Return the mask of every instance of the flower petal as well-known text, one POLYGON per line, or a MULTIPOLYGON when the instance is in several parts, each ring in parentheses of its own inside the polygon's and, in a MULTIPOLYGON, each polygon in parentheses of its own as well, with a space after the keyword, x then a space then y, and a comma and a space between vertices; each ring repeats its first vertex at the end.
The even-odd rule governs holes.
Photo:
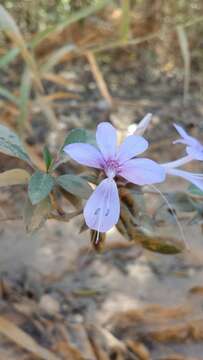
POLYGON ((187 140, 189 137, 190 139, 190 137, 184 129, 179 125, 175 123, 173 124, 179 134, 182 138, 187 140))
POLYGON ((193 173, 192 173, 185 171, 177 169, 167 169, 167 174, 170 175, 181 177, 188 181, 192 183, 196 186, 202 190, 203 190, 203 174, 193 173))
POLYGON ((199 141, 192 137, 193 136, 188 135, 186 131, 180 126, 176 124, 174 124, 174 126, 179 134, 182 138, 182 139, 175 140, 173 143, 180 143, 185 144, 191 146, 195 146, 200 145, 199 141))
POLYGON ((188 146, 186 149, 187 153, 195 160, 198 160, 203 161, 203 146, 201 146, 201 143, 198 147, 194 147, 188 146))
POLYGON ((128 181, 138 185, 148 185, 150 184, 163 182, 165 179, 166 172, 164 168, 153 160, 142 158, 144 159, 135 159, 127 161, 122 167, 121 172, 120 170, 119 175, 123 177, 128 180, 128 181))
POLYGON ((115 129, 110 123, 106 122, 102 122, 97 126, 96 137, 97 143, 100 150, 103 155, 105 160, 111 159, 112 161, 115 157, 116 153, 116 131, 115 129))
POLYGON ((135 135, 139 135, 142 136, 149 125, 150 121, 151 123, 152 118, 152 114, 150 113, 148 113, 140 122, 137 127, 134 133, 135 135))
POLYGON ((95 190, 90 197, 87 202, 84 209, 84 216, 87 226, 92 229, 96 230, 100 232, 105 232, 112 228, 118 221, 120 213, 120 204, 117 186, 114 180, 106 179, 97 186, 95 190))
POLYGON ((68 145, 64 147, 64 152, 69 155, 72 159, 83 165, 84 165, 96 168, 102 168, 104 161, 102 155, 98 149, 92 145, 83 143, 74 143, 68 145))
POLYGON ((181 158, 167 163, 162 163, 161 166, 162 166, 167 170, 169 168, 176 168, 180 166, 184 165, 192 161, 193 160, 194 160, 192 156, 188 155, 186 156, 181 158))
POLYGON ((118 152, 118 160, 121 164, 126 161, 143 152, 148 148, 148 142, 143 137, 134 135, 130 135, 132 136, 128 136, 120 146, 118 152))

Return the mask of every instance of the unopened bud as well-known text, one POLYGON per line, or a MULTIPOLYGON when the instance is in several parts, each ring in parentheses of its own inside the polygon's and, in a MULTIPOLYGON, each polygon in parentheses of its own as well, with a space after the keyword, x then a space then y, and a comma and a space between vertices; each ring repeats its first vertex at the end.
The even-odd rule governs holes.
POLYGON ((148 113, 140 122, 137 127, 135 131, 134 130, 134 135, 144 136, 143 135, 144 133, 152 119, 152 114, 150 113, 148 113))

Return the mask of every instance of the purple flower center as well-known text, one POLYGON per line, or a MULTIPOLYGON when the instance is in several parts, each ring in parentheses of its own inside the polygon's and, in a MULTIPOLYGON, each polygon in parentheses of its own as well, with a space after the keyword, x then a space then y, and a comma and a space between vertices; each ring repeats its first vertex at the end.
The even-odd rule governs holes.
POLYGON ((109 160, 106 161, 104 165, 104 170, 108 178, 109 178, 113 179, 118 173, 120 169, 120 166, 118 161, 109 159, 109 160))

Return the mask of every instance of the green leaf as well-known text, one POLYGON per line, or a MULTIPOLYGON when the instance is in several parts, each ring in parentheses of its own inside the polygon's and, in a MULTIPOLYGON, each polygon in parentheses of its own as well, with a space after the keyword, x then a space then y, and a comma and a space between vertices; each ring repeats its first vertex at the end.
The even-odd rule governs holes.
POLYGON ((46 170, 48 171, 53 160, 52 156, 47 146, 45 146, 43 150, 43 158, 46 165, 46 170))
POLYGON ((28 155, 27 155, 26 151, 21 142, 18 136, 8 128, 2 125, 0 125, 0 152, 2 152, 8 155, 13 156, 28 162, 30 163, 31 161, 28 155))
POLYGON ((47 219, 51 211, 51 202, 49 198, 50 197, 47 197, 37 204, 35 205, 32 204, 28 198, 24 209, 24 221, 27 233, 32 233, 38 230, 43 226, 47 219))
POLYGON ((67 137, 66 137, 63 145, 61 149, 61 153, 63 150, 64 146, 65 146, 72 143, 88 143, 93 145, 97 145, 96 144, 95 134, 92 132, 82 128, 78 128, 80 129, 75 129, 71 130, 67 137))
POLYGON ((191 184, 188 188, 188 192, 194 195, 201 196, 203 196, 203 191, 201 190, 197 187, 195 185, 191 184))
POLYGON ((80 177, 75 175, 67 174, 68 175, 63 175, 57 178, 57 184, 67 191, 68 192, 76 196, 84 199, 88 199, 92 192, 92 189, 89 184, 85 180, 80 177))
POLYGON ((32 204, 34 205, 38 203, 45 198, 46 198, 52 189, 54 185, 54 181, 50 174, 44 173, 40 171, 36 171, 32 176, 29 183, 28 188, 28 194, 32 204))

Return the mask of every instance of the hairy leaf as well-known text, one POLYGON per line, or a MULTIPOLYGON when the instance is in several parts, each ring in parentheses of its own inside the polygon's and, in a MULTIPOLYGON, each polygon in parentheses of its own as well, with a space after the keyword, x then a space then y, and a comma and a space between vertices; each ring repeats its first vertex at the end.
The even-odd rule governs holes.
POLYGON ((28 162, 30 163, 31 161, 29 157, 18 136, 8 128, 3 125, 0 125, 0 152, 2 152, 8 155, 13 156, 28 162))
POLYGON ((51 202, 49 198, 50 197, 47 197, 37 204, 35 205, 32 204, 28 198, 24 209, 24 221, 27 233, 32 233, 38 230, 43 226, 47 219, 51 211, 51 202))
POLYGON ((64 189, 72 194, 76 196, 84 199, 88 199, 92 192, 92 188, 90 186, 87 181, 78 176, 70 174, 66 174, 68 175, 63 175, 57 178, 57 183, 64 189))
POLYGON ((0 173, 0 187, 7 186, 17 185, 22 184, 27 184, 30 178, 30 175, 26 170, 22 169, 11 169, 13 170, 9 170, 2 173, 0 173))
POLYGON ((54 181, 50 174, 44 173, 40 171, 36 171, 32 176, 29 183, 28 190, 28 194, 31 201, 33 205, 38 203, 45 198, 46 198, 52 189, 54 185, 54 181))
POLYGON ((63 146, 62 145, 61 151, 63 151, 64 146, 73 143, 88 143, 94 145, 96 144, 95 136, 94 133, 85 129, 79 128, 81 129, 74 129, 70 131, 70 132, 65 139, 63 146))

